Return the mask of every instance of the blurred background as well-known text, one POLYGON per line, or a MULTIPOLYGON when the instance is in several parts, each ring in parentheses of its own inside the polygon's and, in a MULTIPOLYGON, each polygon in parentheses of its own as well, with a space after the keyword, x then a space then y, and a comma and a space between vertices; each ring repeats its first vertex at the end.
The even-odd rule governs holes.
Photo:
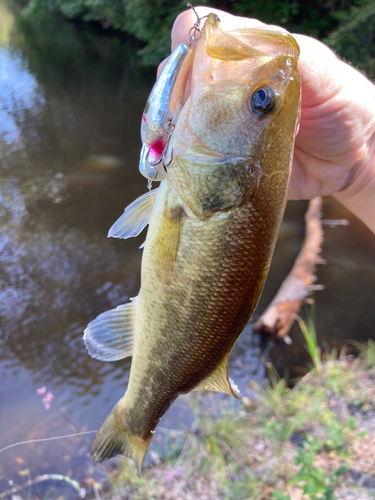
MULTIPOLYGON (((142 251, 138 249, 145 235, 124 242, 106 238, 108 230, 129 203, 147 190, 147 181, 138 173, 140 117, 155 78, 156 65, 170 52, 170 32, 175 16, 186 8, 185 2, 141 0, 126 1, 100 0, 32 0, 28 2, 0 0, 0 450, 17 442, 97 429, 126 388, 130 362, 102 363, 89 357, 82 341, 83 328, 100 313, 138 294, 142 251)), ((322 256, 328 263, 317 270, 317 282, 326 288, 316 294, 314 312, 319 342, 324 350, 339 349, 349 341, 375 339, 375 238, 361 223, 332 199, 325 199, 322 216, 327 219, 348 218, 350 226, 326 227, 322 256)), ((371 0, 314 0, 302 1, 270 0, 223 0, 207 4, 320 38, 370 78, 375 78, 375 2, 371 0)), ((0 493, 31 481, 40 474, 58 474, 72 478, 89 491, 94 482, 104 479, 107 466, 94 466, 88 457, 92 435, 17 446, 0 452, 0 493)), ((252 334, 250 323, 232 353, 230 371, 243 392, 251 397, 250 380, 261 384, 267 374, 262 359, 270 360, 280 372, 298 375, 308 359, 297 326, 291 331, 292 345, 275 344, 252 334)), ((282 226, 269 278, 254 319, 267 307, 293 263, 303 239, 306 202, 290 202, 282 226)), ((164 430, 188 427, 187 398, 183 396, 165 416, 152 446, 162 455, 164 430)), ((85 493, 65 481, 44 482, 30 490, 34 496, 74 498, 85 493)))

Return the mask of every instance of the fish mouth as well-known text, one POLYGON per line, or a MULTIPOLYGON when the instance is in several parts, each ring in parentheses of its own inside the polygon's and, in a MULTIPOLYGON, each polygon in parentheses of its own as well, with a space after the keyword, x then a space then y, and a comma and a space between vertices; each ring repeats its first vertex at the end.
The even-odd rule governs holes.
POLYGON ((226 31, 219 19, 216 15, 210 14, 205 24, 205 35, 206 37, 205 48, 207 55, 215 59, 228 60, 239 60, 251 58, 260 58, 280 56, 294 57, 298 58, 300 51, 298 44, 291 34, 286 31, 279 31, 267 29, 267 26, 258 28, 241 29, 226 31))
POLYGON ((227 34, 236 38, 247 45, 251 42, 253 50, 257 50, 261 55, 268 55, 273 57, 278 56, 286 56, 299 58, 300 53, 300 49, 298 44, 294 37, 289 33, 285 31, 278 31, 259 28, 260 29, 243 29, 227 32, 227 34))

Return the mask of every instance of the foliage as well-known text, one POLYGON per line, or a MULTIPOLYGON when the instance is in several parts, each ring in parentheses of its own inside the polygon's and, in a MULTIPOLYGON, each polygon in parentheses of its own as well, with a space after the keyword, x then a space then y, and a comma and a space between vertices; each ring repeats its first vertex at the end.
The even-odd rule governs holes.
POLYGON ((364 363, 366 368, 373 370, 375 369, 375 341, 369 339, 368 343, 364 345, 353 341, 352 344, 356 346, 360 352, 360 356, 364 363))
POLYGON ((46 91, 51 89, 53 93, 67 92, 78 86, 85 90, 83 94, 91 98, 90 92, 108 92, 108 85, 113 86, 114 82, 118 85, 118 92, 120 96, 128 91, 135 92, 142 88, 146 91, 154 77, 154 72, 139 66, 135 51, 137 46, 134 40, 122 39, 111 32, 97 32, 92 25, 85 26, 85 29, 79 29, 72 23, 62 19, 61 16, 51 14, 50 16, 41 16, 37 19, 26 16, 16 19, 18 24, 11 42, 13 49, 21 50, 31 72, 36 76, 38 81, 46 91))
POLYGON ((235 0, 233 3, 233 10, 237 15, 254 17, 266 23, 281 25, 292 31, 298 32, 302 32, 311 36, 320 37, 331 29, 337 22, 331 13, 331 9, 325 2, 318 0, 297 0, 293 1, 287 0, 235 0))
POLYGON ((365 72, 370 79, 375 79, 375 2, 372 0, 359 0, 351 5, 349 9, 342 11, 337 11, 334 15, 338 22, 337 28, 330 32, 324 41, 334 50, 343 56, 347 61, 365 72))
POLYGON ((306 349, 312 359, 316 371, 318 374, 321 370, 321 357, 320 348, 318 347, 316 333, 314 324, 311 314, 306 323, 299 317, 297 319, 301 330, 305 339, 306 343, 306 349))
POLYGON ((149 469, 142 478, 137 478, 127 460, 121 460, 120 472, 113 482, 115 489, 114 496, 127 500, 133 498, 142 500, 170 498, 182 491, 186 492, 186 498, 201 498, 208 487, 214 498, 229 500, 246 500, 260 498, 267 500, 290 500, 294 497, 292 491, 299 491, 308 500, 338 500, 334 489, 345 482, 343 476, 350 466, 352 458, 350 442, 365 435, 358 430, 355 418, 337 410, 344 404, 349 404, 352 398, 362 398, 360 386, 363 375, 363 364, 354 362, 348 368, 349 362, 332 357, 321 363, 319 373, 314 369, 309 373, 291 390, 273 368, 269 366, 269 385, 264 388, 256 388, 256 402, 245 399, 242 408, 224 398, 215 400, 196 393, 192 395, 191 408, 195 416, 190 430, 186 432, 185 441, 182 451, 156 468, 149 469), (332 382, 331 377, 345 380, 343 386, 332 382))
MULTIPOLYGON (((375 5, 373 0, 201 0, 199 4, 205 4, 231 12, 238 15, 255 17, 266 23, 282 25, 292 32, 303 33, 323 40, 343 57, 366 72, 370 78, 375 76, 375 43, 374 39, 375 27, 375 5)), ((98 22, 104 29, 111 28, 125 32, 140 41, 139 54, 144 65, 156 65, 170 53, 170 33, 175 17, 186 9, 186 0, 110 0, 29 0, 28 6, 24 11, 24 15, 35 20, 40 19, 52 12, 57 12, 71 19, 79 18, 87 22, 98 22)))
POLYGON ((246 442, 244 438, 248 425, 248 421, 243 412, 238 412, 238 408, 235 408, 232 401, 228 405, 214 404, 208 409, 202 396, 198 396, 198 401, 195 407, 195 420, 190 431, 186 432, 186 441, 176 465, 181 466, 190 477, 196 473, 203 477, 215 481, 220 491, 225 492, 228 499, 242 498, 244 487, 248 494, 255 491, 256 485, 253 477, 246 469, 242 470, 241 464, 246 458, 246 442))
MULTIPOLYGON (((175 1, 161 0, 155 2, 151 0, 94 0, 90 1, 82 0, 31 0, 24 12, 24 17, 39 20, 47 14, 58 12, 70 19, 79 18, 87 22, 99 22, 104 29, 111 28, 123 31, 139 40, 140 44, 139 54, 144 65, 156 65, 170 53, 170 31, 174 20, 177 15, 186 9, 186 2, 182 0, 173 0, 175 1)), ((207 2, 202 0, 201 5, 207 2)))
MULTIPOLYGON (((308 435, 304 444, 298 451, 294 461, 300 468, 298 472, 290 484, 300 486, 304 495, 311 500, 316 500, 320 499, 329 500, 338 500, 334 494, 334 490, 339 481, 339 477, 345 473, 348 469, 347 465, 340 466, 332 471, 327 473, 321 468, 315 467, 314 465, 318 452, 322 449, 323 445, 322 441, 314 440, 313 436, 308 435)), ((272 499, 277 500, 291 500, 289 496, 279 490, 274 490, 272 499)))

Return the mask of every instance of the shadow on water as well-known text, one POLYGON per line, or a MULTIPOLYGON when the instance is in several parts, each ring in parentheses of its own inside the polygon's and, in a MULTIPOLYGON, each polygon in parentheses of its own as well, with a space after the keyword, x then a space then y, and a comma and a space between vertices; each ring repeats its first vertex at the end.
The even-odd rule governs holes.
MULTIPOLYGON (((96 429, 126 389, 130 362, 102 363, 88 357, 82 341, 82 330, 98 314, 127 300, 138 293, 141 255, 138 248, 145 235, 126 242, 106 239, 108 229, 127 205, 146 190, 146 182, 138 172, 140 117, 155 74, 137 65, 136 49, 129 41, 55 18, 32 25, 21 19, 15 5, 0 0, 0 397, 0 449, 15 442, 71 433, 77 430, 96 429), (50 409, 46 411, 36 389, 44 386, 54 395, 50 409)), ((319 268, 318 279, 327 289, 317 295, 317 327, 320 338, 327 339, 330 346, 339 347, 347 340, 374 337, 374 239, 352 216, 344 213, 353 222, 349 228, 326 229, 323 255, 329 265, 319 268)), ((13 448, 0 455, 0 492, 42 473, 70 474, 88 488, 91 480, 101 478, 103 471, 89 461, 89 440, 76 437, 50 443, 42 443, 13 448)), ((307 360, 298 331, 293 331, 293 347, 278 345, 270 355, 270 344, 252 335, 248 327, 233 351, 231 370, 243 393, 249 391, 249 379, 261 383, 266 374, 260 357, 271 356, 279 368, 304 365, 307 360)), ((258 314, 267 306, 292 264, 302 241, 305 203, 291 203, 287 209, 270 275, 258 309, 258 314)), ((178 400, 163 420, 161 428, 180 429, 189 424, 186 418, 187 400, 185 396, 178 400)), ((70 485, 53 492, 49 483, 36 487, 35 494, 76 498, 77 493, 70 485)), ((328 199, 323 210, 327 218, 340 218, 342 209, 328 199)))

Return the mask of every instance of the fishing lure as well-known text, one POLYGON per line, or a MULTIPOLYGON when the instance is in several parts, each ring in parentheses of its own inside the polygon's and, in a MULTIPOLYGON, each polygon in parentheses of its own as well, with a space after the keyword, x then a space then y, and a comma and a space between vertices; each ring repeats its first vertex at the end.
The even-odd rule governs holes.
POLYGON ((200 19, 192 5, 188 4, 194 11, 197 17, 197 21, 189 31, 189 40, 187 44, 183 43, 178 45, 169 58, 151 92, 142 115, 141 130, 142 147, 139 168, 141 174, 151 181, 161 181, 166 177, 167 169, 172 160, 173 153, 168 152, 169 143, 179 114, 182 108, 186 83, 193 60, 192 43, 199 39, 201 31, 200 26, 200 19))

